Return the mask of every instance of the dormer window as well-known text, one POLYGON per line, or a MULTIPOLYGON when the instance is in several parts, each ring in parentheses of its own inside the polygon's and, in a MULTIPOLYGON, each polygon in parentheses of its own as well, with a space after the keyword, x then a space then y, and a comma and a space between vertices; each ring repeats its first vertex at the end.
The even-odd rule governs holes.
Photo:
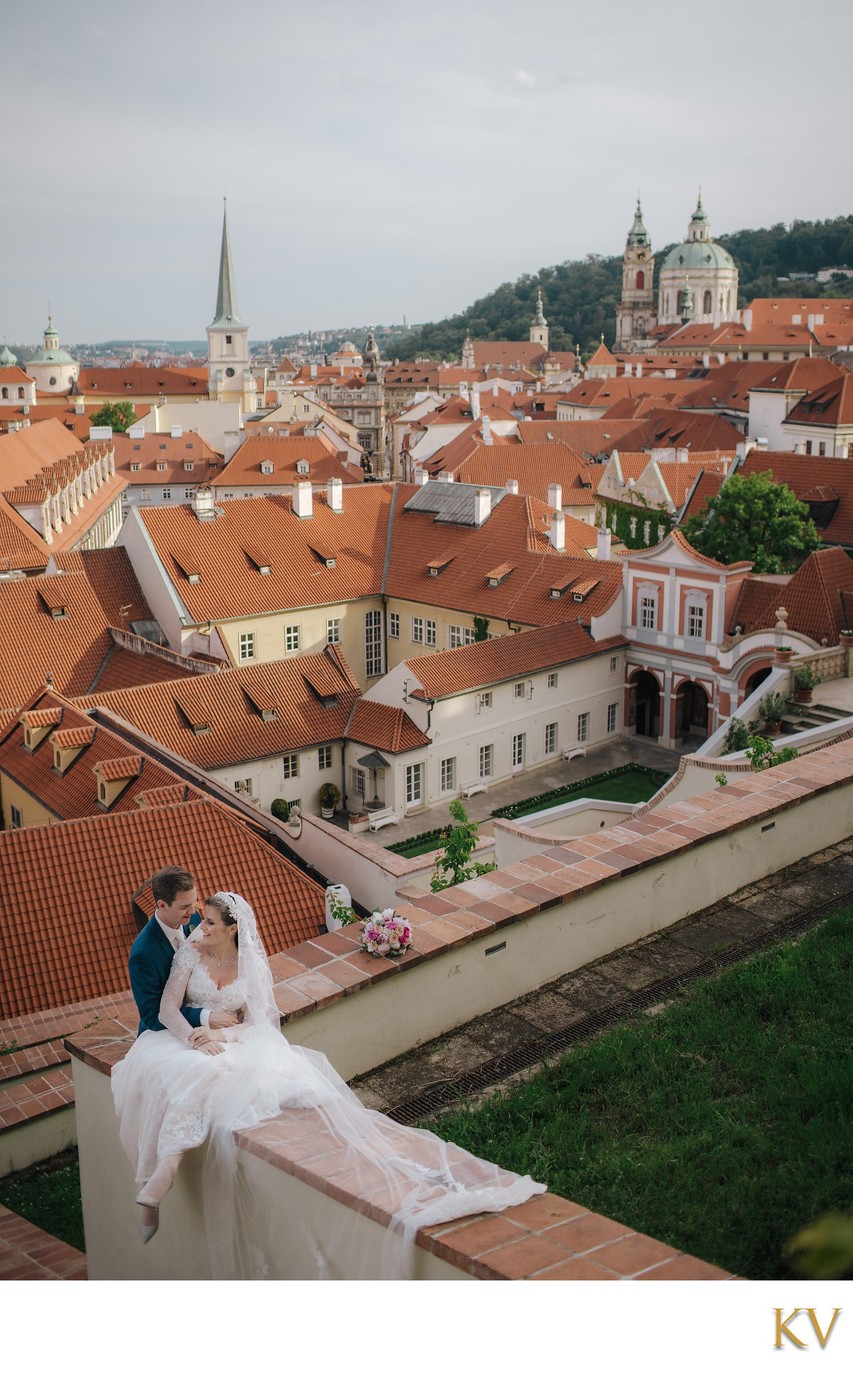
POLYGON ((274 472, 274 464, 268 460, 261 463, 261 473, 265 475, 272 475, 274 472))
POLYGON ((310 465, 308 461, 304 459, 297 460, 296 471, 300 476, 307 476, 310 472, 310 465))

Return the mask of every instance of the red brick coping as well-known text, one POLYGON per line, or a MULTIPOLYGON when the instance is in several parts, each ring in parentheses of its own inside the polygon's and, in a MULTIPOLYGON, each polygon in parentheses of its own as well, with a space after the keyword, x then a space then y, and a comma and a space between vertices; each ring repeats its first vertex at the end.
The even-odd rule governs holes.
POLYGON ((86 1255, 54 1237, 0 1205, 0 1281, 17 1280, 87 1280, 86 1255))

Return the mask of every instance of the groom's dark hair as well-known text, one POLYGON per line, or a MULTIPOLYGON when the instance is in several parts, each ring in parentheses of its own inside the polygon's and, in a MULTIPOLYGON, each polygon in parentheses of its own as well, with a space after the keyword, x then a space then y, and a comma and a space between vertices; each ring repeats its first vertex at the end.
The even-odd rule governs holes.
POLYGON ((191 890, 196 887, 195 879, 185 868, 174 865, 160 870, 151 877, 150 883, 155 901, 162 901, 168 905, 173 904, 179 892, 191 890))

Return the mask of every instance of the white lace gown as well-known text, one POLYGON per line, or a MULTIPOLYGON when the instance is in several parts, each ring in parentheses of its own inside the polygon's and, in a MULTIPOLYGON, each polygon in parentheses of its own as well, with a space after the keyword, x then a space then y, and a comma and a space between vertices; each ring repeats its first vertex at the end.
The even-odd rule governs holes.
MULTIPOLYGON (((188 941, 177 951, 159 1014, 168 1031, 144 1031, 111 1076, 121 1140, 141 1184, 148 1180, 161 1158, 209 1143, 204 1176, 205 1213, 212 1274, 219 1277, 265 1275, 256 1247, 241 1246, 241 1222, 235 1215, 236 1154, 233 1133, 296 1108, 316 1108, 346 1154, 348 1165, 363 1173, 366 1186, 386 1185, 396 1202, 392 1227, 399 1245, 388 1249, 388 1275, 404 1275, 411 1265, 414 1237, 419 1228, 470 1214, 507 1208, 545 1190, 544 1186, 479 1159, 425 1131, 404 1127, 364 1107, 321 1052, 288 1044, 276 1023, 247 1021, 221 1034, 227 1044, 222 1054, 208 1055, 189 1046, 190 1027, 180 1012, 181 1003, 218 1010, 236 1010, 247 1005, 247 986, 241 978, 220 990, 210 976, 194 942, 188 941)), ((318 1276, 334 1276, 334 1268, 318 1254, 318 1276)))

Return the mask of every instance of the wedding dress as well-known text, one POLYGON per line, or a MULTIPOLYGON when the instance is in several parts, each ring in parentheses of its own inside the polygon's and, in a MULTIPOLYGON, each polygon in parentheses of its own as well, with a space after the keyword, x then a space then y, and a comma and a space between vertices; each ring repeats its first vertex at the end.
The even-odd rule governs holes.
MULTIPOLYGON (((219 990, 190 939, 177 951, 161 1003, 160 1018, 168 1031, 144 1031, 111 1076, 121 1139, 141 1184, 147 1181, 162 1158, 207 1143, 203 1179, 205 1223, 213 1277, 269 1276, 258 1218, 249 1219, 252 1203, 237 1187, 237 1154, 233 1132, 300 1108, 316 1110, 344 1153, 347 1170, 375 1193, 378 1183, 391 1202, 392 1220, 383 1254, 382 1275, 402 1277, 411 1272, 415 1235, 421 1227, 521 1203, 547 1188, 478 1158, 426 1131, 404 1127, 365 1107, 319 1051, 290 1045, 281 1033, 269 966, 250 906, 239 895, 224 894, 238 923, 238 978, 219 990), (217 1034, 227 1043, 222 1053, 209 1056, 189 1046, 190 1027, 179 1010, 184 1003, 215 1010, 244 1008, 244 1022, 217 1034)), ((309 1240, 317 1277, 342 1276, 336 1269, 335 1240, 309 1240)))

